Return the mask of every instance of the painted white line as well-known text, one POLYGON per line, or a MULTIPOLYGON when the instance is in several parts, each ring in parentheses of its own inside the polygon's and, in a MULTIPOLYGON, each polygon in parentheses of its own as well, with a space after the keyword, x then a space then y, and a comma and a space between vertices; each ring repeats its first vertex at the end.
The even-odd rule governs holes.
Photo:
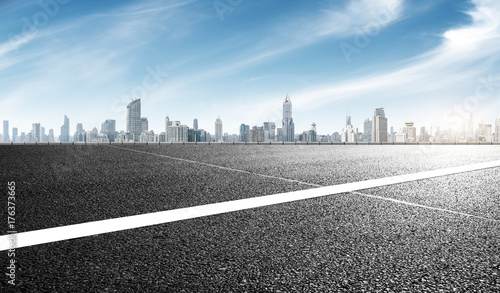
POLYGON ((104 145, 106 146, 128 151, 146 154, 176 160, 191 163, 212 167, 224 170, 233 171, 263 177, 267 178, 276 179, 282 180, 295 183, 306 185, 317 187, 322 187, 322 185, 315 184, 297 180, 269 175, 255 173, 248 171, 221 166, 213 164, 207 163, 186 159, 164 155, 149 152, 126 148, 108 145, 104 145))
MULTIPOLYGON (((364 181, 317 188, 237 200, 204 205, 152 213, 92 222, 32 231, 14 234, 17 238, 16 248, 48 243, 106 233, 184 220, 213 215, 296 201, 329 195, 345 193, 366 189, 447 175, 495 167, 500 167, 500 161, 480 163, 471 165, 428 171, 412 174, 402 175, 364 181)), ((0 251, 9 249, 9 235, 1 235, 0 240, 0 251)))
POLYGON ((374 195, 358 192, 352 192, 350 193, 366 197, 373 198, 381 200, 388 201, 400 204, 418 207, 426 209, 434 210, 444 212, 455 214, 478 219, 497 222, 500 222, 500 220, 469 214, 446 209, 428 206, 415 203, 413 203, 392 198, 389 198, 381 196, 374 195))

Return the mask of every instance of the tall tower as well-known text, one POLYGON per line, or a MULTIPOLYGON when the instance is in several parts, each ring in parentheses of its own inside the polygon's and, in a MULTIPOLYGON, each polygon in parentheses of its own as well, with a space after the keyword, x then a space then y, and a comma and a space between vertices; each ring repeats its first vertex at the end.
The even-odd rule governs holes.
POLYGON ((139 141, 139 138, 142 131, 141 110, 141 103, 140 99, 136 99, 128 104, 127 107, 127 128, 126 126, 127 132, 129 132, 132 136, 134 141, 139 141))
POLYGON ((32 136, 33 142, 41 142, 41 127, 40 123, 33 123, 32 126, 32 136))
POLYGON ((388 139, 387 132, 388 128, 387 119, 385 116, 384 108, 376 108, 374 112, 374 115, 372 123, 373 124, 372 135, 372 142, 387 142, 387 137, 388 139))
POLYGON ((221 117, 218 117, 215 122, 215 138, 216 142, 220 142, 222 141, 223 131, 223 124, 220 118, 221 117))
POLYGON ((196 117, 193 121, 193 129, 196 130, 198 129, 198 120, 196 117))
POLYGON ((290 99, 288 95, 287 95, 284 102, 283 103, 283 118, 282 123, 283 141, 286 142, 292 142, 295 140, 294 129, 294 124, 292 116, 292 104, 290 99))
POLYGON ((64 119, 64 123, 61 127, 60 142, 69 142, 69 138, 70 128, 69 123, 69 119, 65 114, 64 119))
POLYGON ((9 122, 8 120, 4 120, 3 123, 3 140, 4 142, 8 142, 10 141, 9 134, 9 122))

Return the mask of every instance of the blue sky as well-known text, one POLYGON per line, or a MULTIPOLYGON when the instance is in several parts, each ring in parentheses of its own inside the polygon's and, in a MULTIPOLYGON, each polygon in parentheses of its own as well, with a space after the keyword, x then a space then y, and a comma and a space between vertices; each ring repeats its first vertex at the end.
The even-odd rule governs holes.
POLYGON ((417 127, 434 126, 461 128, 466 112, 473 112, 476 118, 492 124, 500 114, 500 2, 491 0, 452 1, 438 0, 341 0, 310 1, 288 0, 235 0, 89 1, 47 0, 40 3, 36 1, 0 1, 0 120, 9 120, 11 125, 29 133, 32 123, 38 122, 58 135, 64 115, 68 115, 72 134, 79 122, 89 131, 107 118, 116 119, 118 130, 125 129, 126 105, 134 97, 142 98, 142 114, 156 133, 163 131, 165 115, 192 127, 193 118, 198 118, 200 127, 213 133, 216 117, 220 116, 224 124, 224 132, 237 133, 239 124, 260 125, 269 120, 281 125, 282 103, 287 94, 291 96, 296 133, 306 131, 314 121, 320 134, 330 134, 344 127, 346 112, 350 113, 353 124, 362 130, 364 119, 372 116, 375 107, 385 107, 389 123, 397 131, 407 121, 414 121, 417 127))

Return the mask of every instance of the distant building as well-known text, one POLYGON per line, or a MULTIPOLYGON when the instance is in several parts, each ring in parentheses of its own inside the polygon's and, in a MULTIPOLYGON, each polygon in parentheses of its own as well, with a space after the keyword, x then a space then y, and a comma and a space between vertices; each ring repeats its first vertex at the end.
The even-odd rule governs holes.
POLYGON ((345 129, 343 129, 341 137, 341 142, 357 142, 358 140, 358 129, 354 127, 351 125, 347 125, 345 129))
POLYGON ((478 142, 492 142, 493 140, 493 129, 491 124, 485 124, 482 120, 477 129, 475 135, 475 141, 478 142))
POLYGON ((146 117, 142 117, 141 120, 141 135, 144 131, 148 131, 149 129, 148 123, 148 119, 146 117))
POLYGON ((277 142, 283 142, 284 140, 283 129, 281 128, 277 128, 276 139, 277 142))
POLYGON ((223 124, 220 118, 221 117, 218 117, 215 122, 215 141, 218 142, 222 142, 223 130, 223 124))
POLYGON ((198 119, 195 118, 193 121, 193 129, 196 130, 198 129, 198 119))
POLYGON ((100 134, 102 134, 106 135, 106 136, 110 142, 114 142, 115 141, 116 133, 116 120, 106 119, 101 125, 101 129, 100 134))
POLYGON ((59 140, 61 142, 69 142, 70 140, 70 130, 69 119, 65 114, 64 119, 64 123, 61 127, 61 130, 59 140))
POLYGON ((166 137, 167 141, 165 142, 188 142, 188 127, 185 125, 181 125, 180 121, 171 121, 171 125, 167 127, 167 133, 166 137))
POLYGON ((73 141, 76 142, 85 142, 87 137, 86 138, 86 133, 83 127, 82 123, 77 123, 76 128, 75 134, 73 136, 73 141))
POLYGON ((276 126, 274 122, 264 122, 264 131, 265 141, 268 142, 272 142, 276 140, 276 126))
POLYGON ((53 129, 49 129, 49 133, 47 139, 48 142, 51 143, 55 142, 54 132, 53 129))
POLYGON ((302 135, 302 139, 298 139, 303 142, 317 142, 317 137, 316 124, 314 123, 312 123, 311 128, 309 131, 304 131, 302 135))
POLYGON ((362 138, 361 140, 364 142, 371 142, 372 138, 372 119, 371 121, 368 117, 364 122, 364 127, 363 131, 362 138))
POLYGON ((9 131, 9 122, 8 120, 4 120, 3 123, 3 142, 10 142, 9 131))
POLYGON ((250 137, 251 142, 263 142, 265 141, 264 132, 264 127, 262 126, 259 127, 254 125, 250 131, 250 137))
POLYGON ((373 122, 372 138, 372 142, 380 143, 381 142, 387 142, 388 138, 387 132, 388 128, 387 118, 385 116, 384 108, 376 108, 374 113, 373 122))
POLYGON ((207 132, 202 129, 188 129, 188 142, 207 142, 207 138, 206 133, 207 132))
POLYGON ((396 136, 396 142, 415 142, 417 141, 416 127, 414 127, 414 123, 412 122, 406 122, 405 125, 405 127, 401 128, 397 135, 396 136), (401 140, 403 136, 399 135, 400 134, 407 134, 404 136, 404 140, 402 141, 401 140))
POLYGON ((426 129, 426 127, 422 126, 424 127, 421 127, 418 141, 421 142, 427 142, 431 141, 429 139, 429 135, 426 129))
POLYGON ((341 135, 337 132, 336 132, 332 134, 331 141, 334 142, 341 142, 341 135))
POLYGON ((15 142, 19 142, 18 133, 18 128, 14 127, 13 129, 12 127, 12 141, 15 142))
POLYGON ((283 141, 287 142, 291 142, 295 141, 294 122, 293 123, 292 112, 292 104, 290 99, 288 95, 287 95, 284 102, 283 103, 283 118, 282 123, 283 141))
POLYGON ((136 99, 128 104, 127 107, 127 117, 126 132, 128 132, 132 138, 133 141, 138 141, 142 131, 141 108, 141 101, 140 99, 136 99))
POLYGON ((41 127, 40 123, 33 123, 32 125, 31 142, 41 142, 41 127))
POLYGON ((250 140, 250 129, 249 125, 241 124, 240 127, 240 132, 239 134, 240 138, 240 142, 249 142, 250 140))

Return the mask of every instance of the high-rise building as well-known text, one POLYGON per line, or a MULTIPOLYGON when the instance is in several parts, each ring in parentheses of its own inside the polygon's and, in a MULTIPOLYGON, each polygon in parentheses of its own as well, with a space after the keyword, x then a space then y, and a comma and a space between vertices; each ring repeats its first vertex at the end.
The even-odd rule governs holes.
POLYGON ((18 128, 14 127, 12 130, 12 141, 15 142, 19 142, 18 135, 18 128))
POLYGON ((76 128, 75 135, 74 133, 73 140, 75 142, 85 142, 86 140, 86 133, 84 129, 83 128, 83 124, 81 123, 77 123, 76 128))
POLYGON ((399 134, 406 134, 403 141, 397 140, 395 141, 400 142, 415 142, 417 141, 416 128, 413 122, 405 122, 405 127, 401 128, 399 132, 399 134))
POLYGON ((364 122, 364 127, 362 137, 362 141, 367 142, 371 142, 372 138, 372 119, 371 121, 368 117, 364 122))
POLYGON ((106 119, 101 125, 101 129, 100 133, 103 134, 105 134, 110 142, 114 142, 116 137, 116 120, 106 119))
POLYGON ((496 119, 495 124, 495 142, 500 142, 500 117, 496 119))
POLYGON ((317 137, 316 124, 314 123, 312 123, 311 128, 309 131, 304 131, 302 135, 302 139, 299 139, 300 141, 305 142, 317 142, 317 137))
POLYGON ((215 122, 215 138, 216 142, 222 142, 223 132, 223 124, 220 118, 221 117, 218 117, 215 122))
POLYGON ((33 123, 32 126, 32 142, 41 142, 41 128, 40 123, 33 123))
POLYGON ((188 127, 185 125, 181 125, 181 121, 170 121, 171 125, 167 127, 166 141, 169 142, 188 142, 188 127))
POLYGON ((9 131, 9 122, 8 120, 4 120, 3 123, 3 142, 10 142, 9 131))
POLYGON ((26 142, 26 136, 25 132, 21 132, 21 133, 20 137, 19 142, 26 142))
POLYGON ((387 142, 388 135, 387 134, 388 126, 387 119, 385 116, 384 108, 376 108, 374 112, 373 122, 372 138, 372 142, 380 143, 381 142, 387 142))
POLYGON ((196 130, 198 129, 198 120, 196 117, 193 121, 193 129, 196 130))
POLYGON ((250 140, 250 129, 249 125, 241 124, 240 127, 240 142, 249 142, 250 140))
POLYGON ((264 127, 262 126, 259 127, 254 125, 250 131, 250 141, 253 142, 263 142, 265 141, 264 132, 264 127))
POLYGON ((477 129, 475 135, 475 141, 478 142, 492 142, 493 138, 493 128, 491 124, 485 124, 482 120, 477 129))
POLYGON ((126 129, 129 134, 130 132, 131 138, 132 136, 133 141, 139 141, 139 138, 142 131, 141 108, 141 101, 140 99, 136 99, 128 104, 127 107, 127 120, 126 129))
POLYGON ((350 125, 352 125, 351 122, 351 116, 350 115, 346 115, 346 127, 350 125))
POLYGON ((265 141, 267 142, 271 142, 275 141, 276 135, 276 126, 274 122, 264 122, 264 129, 265 141))
POLYGON ((141 120, 141 133, 145 131, 148 131, 149 130, 148 125, 148 119, 146 117, 142 117, 141 120))
POLYGON ((70 130, 69 119, 65 114, 64 119, 64 123, 61 127, 61 132, 59 140, 61 142, 69 142, 70 140, 70 134, 69 136, 70 130))
POLYGON ((429 135, 427 131, 425 126, 422 126, 420 130, 419 141, 420 142, 427 142, 431 141, 429 139, 429 135))
POLYGON ((55 142, 54 132, 53 129, 49 129, 49 132, 47 140, 50 144, 51 143, 55 142))
POLYGON ((283 103, 283 118, 282 123, 283 141, 287 142, 291 142, 295 141, 294 122, 293 123, 292 112, 292 104, 290 99, 288 95, 287 95, 284 102, 283 103))

